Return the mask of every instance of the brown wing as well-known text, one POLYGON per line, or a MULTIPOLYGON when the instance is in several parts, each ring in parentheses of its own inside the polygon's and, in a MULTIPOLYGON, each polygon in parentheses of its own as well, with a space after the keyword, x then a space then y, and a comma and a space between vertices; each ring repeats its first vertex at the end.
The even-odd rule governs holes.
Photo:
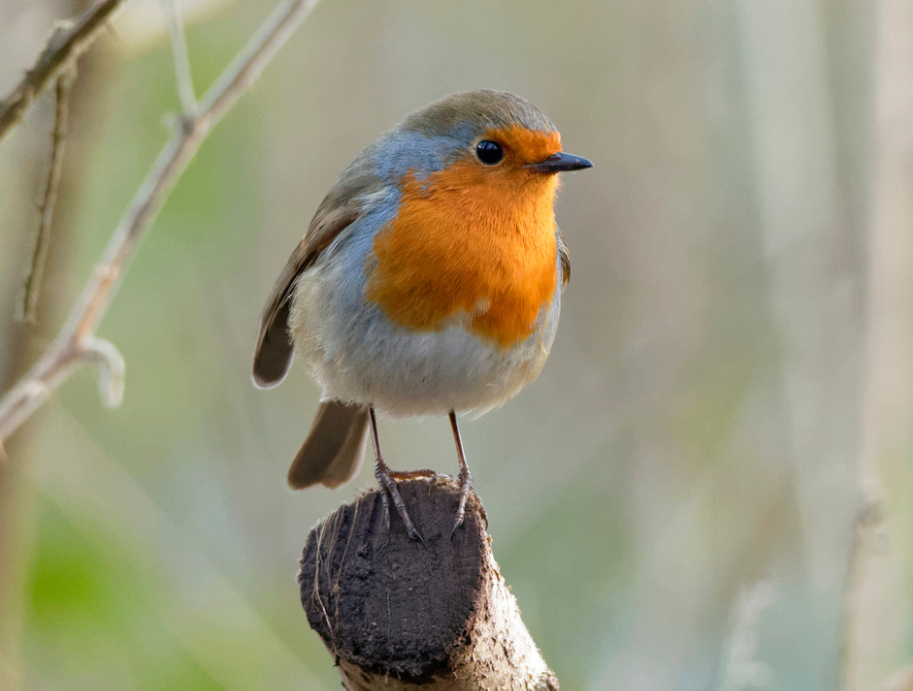
POLYGON ((356 162, 343 175, 320 205, 304 237, 294 251, 273 288, 261 315, 253 367, 253 381, 260 388, 269 388, 281 382, 290 367, 293 356, 293 345, 288 329, 290 302, 297 280, 301 273, 311 266, 323 250, 346 228, 360 216, 365 196, 381 189, 383 184, 376 176, 365 171, 363 166, 356 162))
POLYGON ((557 244, 559 257, 563 272, 562 284, 566 285, 569 281, 571 273, 571 267, 569 251, 560 230, 557 230, 557 244))

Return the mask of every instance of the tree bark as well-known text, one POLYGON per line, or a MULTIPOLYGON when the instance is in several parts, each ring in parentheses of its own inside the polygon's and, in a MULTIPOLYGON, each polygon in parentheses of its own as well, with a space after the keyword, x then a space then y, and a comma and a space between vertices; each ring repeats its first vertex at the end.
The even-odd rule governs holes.
POLYGON ((398 487, 424 542, 411 541, 394 510, 390 528, 386 526, 380 494, 375 490, 334 511, 309 532, 298 577, 302 603, 311 626, 318 632, 339 668, 345 689, 352 691, 436 689, 446 691, 489 690, 557 691, 559 682, 543 660, 523 622, 514 596, 510 593, 494 559, 483 506, 475 494, 471 495, 464 524, 450 536, 459 500, 459 485, 452 479, 402 481, 398 487))

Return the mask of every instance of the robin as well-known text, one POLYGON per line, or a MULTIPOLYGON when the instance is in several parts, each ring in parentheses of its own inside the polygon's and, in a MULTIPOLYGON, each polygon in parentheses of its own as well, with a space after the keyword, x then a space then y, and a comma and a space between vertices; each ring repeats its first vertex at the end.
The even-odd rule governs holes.
POLYGON ((397 480, 434 475, 431 470, 391 471, 381 456, 375 410, 395 416, 448 414, 456 445, 461 491, 454 532, 462 523, 472 482, 457 424, 456 412, 488 410, 504 403, 538 375, 550 351, 558 321, 562 289, 571 275, 568 251, 555 222, 553 207, 559 172, 590 168, 589 160, 562 152, 559 132, 538 107, 504 91, 478 90, 450 95, 410 115, 368 147, 347 168, 326 196, 278 279, 262 312, 252 374, 257 387, 270 388, 283 380, 297 352, 324 393, 311 431, 289 468, 289 486, 298 490, 319 483, 332 488, 350 479, 361 468, 370 424, 386 524, 390 522, 390 500, 400 515, 411 538, 421 540, 397 488, 397 480))

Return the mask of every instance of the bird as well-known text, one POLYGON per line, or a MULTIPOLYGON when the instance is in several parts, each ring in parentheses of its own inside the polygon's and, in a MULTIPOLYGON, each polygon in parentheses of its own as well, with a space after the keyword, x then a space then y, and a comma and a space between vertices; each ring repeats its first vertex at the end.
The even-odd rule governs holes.
POLYGON ((570 257, 553 212, 559 173, 593 167, 588 159, 562 152, 560 133, 544 113, 526 99, 505 92, 481 89, 448 95, 412 113, 362 151, 329 190, 277 280, 261 313, 253 366, 254 384, 269 389, 283 381, 297 354, 323 392, 316 418, 288 473, 288 485, 299 490, 320 483, 332 489, 352 478, 362 465, 370 429, 385 522, 389 530, 392 502, 410 538, 422 541, 397 488, 397 481, 437 475, 431 470, 393 471, 381 455, 376 412, 398 417, 448 415, 459 462, 460 497, 453 532, 462 525, 472 481, 457 422, 457 413, 482 413, 501 405, 538 376, 549 354, 556 333, 562 292, 570 277, 570 257))

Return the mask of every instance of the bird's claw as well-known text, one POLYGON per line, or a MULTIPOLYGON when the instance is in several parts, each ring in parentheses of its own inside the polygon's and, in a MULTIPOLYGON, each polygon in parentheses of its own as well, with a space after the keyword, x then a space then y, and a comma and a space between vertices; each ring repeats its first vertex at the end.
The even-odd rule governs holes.
POLYGON ((451 535, 452 541, 456 531, 464 524, 465 510, 469 495, 472 490, 472 478, 468 470, 461 470, 459 474, 460 490, 460 499, 453 529, 451 535))
POLYGON ((404 479, 421 476, 424 471, 393 472, 382 462, 377 465, 375 473, 380 487, 384 513, 384 521, 389 532, 391 525, 390 501, 392 501, 404 523, 408 536, 411 540, 420 542, 424 544, 424 540, 412 521, 397 486, 397 479, 404 479))

